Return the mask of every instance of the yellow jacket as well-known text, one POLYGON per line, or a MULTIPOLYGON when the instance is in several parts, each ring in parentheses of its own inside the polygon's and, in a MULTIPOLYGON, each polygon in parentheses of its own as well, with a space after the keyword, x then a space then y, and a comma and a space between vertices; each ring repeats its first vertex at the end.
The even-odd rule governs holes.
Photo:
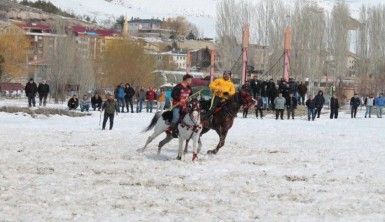
POLYGON ((233 96, 236 92, 235 87, 231 80, 229 80, 227 81, 222 78, 219 78, 212 82, 209 86, 212 92, 217 96, 221 98, 226 98, 225 93, 228 93, 229 96, 233 96))

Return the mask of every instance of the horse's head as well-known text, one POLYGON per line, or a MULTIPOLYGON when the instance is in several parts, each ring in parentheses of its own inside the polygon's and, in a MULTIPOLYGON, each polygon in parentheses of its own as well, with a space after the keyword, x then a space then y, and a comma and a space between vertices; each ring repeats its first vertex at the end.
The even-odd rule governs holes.
POLYGON ((198 99, 195 98, 191 100, 188 104, 188 112, 192 117, 193 118, 197 120, 200 118, 201 107, 200 103, 198 99))

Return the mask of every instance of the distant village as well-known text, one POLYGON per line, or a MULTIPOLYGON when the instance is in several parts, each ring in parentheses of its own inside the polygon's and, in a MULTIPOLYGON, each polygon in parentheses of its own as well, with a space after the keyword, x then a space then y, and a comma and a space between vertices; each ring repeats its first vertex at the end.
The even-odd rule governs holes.
MULTIPOLYGON (((154 86, 159 87, 165 84, 173 84, 179 81, 186 72, 191 73, 194 77, 201 78, 207 77, 212 72, 219 73, 228 63, 224 65, 220 54, 216 52, 217 47, 214 39, 200 37, 191 32, 186 35, 179 35, 175 30, 163 28, 164 19, 124 17, 121 27, 103 27, 93 22, 47 13, 41 10, 9 1, 0 1, 0 33, 13 32, 22 32, 28 39, 31 46, 25 61, 26 74, 7 80, 3 78, 2 81, 24 84, 28 78, 33 77, 37 82, 47 77, 44 74, 49 67, 48 58, 56 49, 57 41, 67 35, 75 36, 77 47, 77 55, 95 59, 101 55, 109 41, 126 38, 143 43, 145 53, 152 56, 156 62, 153 72, 154 78, 154 86), (64 34, 57 32, 56 22, 59 17, 62 22, 65 30, 64 34)), ((248 76, 258 75, 265 79, 269 79, 275 76, 268 72, 273 65, 269 59, 269 47, 265 45, 249 44, 248 76)), ((359 59, 355 53, 348 53, 345 64, 350 73, 344 79, 352 93, 357 86, 354 79, 357 73, 357 63, 359 59)), ((331 86, 336 79, 326 75, 314 82, 315 87, 326 87, 330 82, 331 86)), ((235 73, 236 82, 241 80, 241 74, 235 73)), ((333 67, 333 57, 328 61, 333 67)))

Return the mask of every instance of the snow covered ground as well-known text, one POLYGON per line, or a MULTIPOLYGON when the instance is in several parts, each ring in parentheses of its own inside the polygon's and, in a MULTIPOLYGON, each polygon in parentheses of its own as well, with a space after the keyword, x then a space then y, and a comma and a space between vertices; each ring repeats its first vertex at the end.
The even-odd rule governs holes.
POLYGON ((0 221, 214 221, 385 221, 385 119, 350 119, 348 115, 342 113, 340 120, 332 121, 325 116, 315 122, 308 122, 303 119, 279 121, 268 118, 262 120, 237 118, 224 148, 215 156, 204 155, 206 151, 215 147, 218 139, 212 131, 203 137, 203 152, 196 163, 190 162, 191 152, 185 162, 175 161, 177 145, 176 141, 169 144, 160 156, 156 156, 156 145, 159 140, 153 143, 144 154, 137 153, 136 149, 141 147, 148 135, 140 133, 153 116, 149 114, 122 114, 117 117, 114 131, 101 131, 98 125, 100 115, 95 112, 92 116, 75 118, 59 116, 33 118, 19 114, 0 113, 0 221))

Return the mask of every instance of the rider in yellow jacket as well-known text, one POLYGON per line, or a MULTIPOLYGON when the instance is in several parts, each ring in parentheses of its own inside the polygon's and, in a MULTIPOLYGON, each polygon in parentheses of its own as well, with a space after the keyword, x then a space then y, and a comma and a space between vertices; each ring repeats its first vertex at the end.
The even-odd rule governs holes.
POLYGON ((225 100, 234 95, 235 93, 235 87, 233 83, 230 78, 231 78, 231 74, 230 74, 227 72, 225 72, 222 78, 217 79, 211 83, 209 87, 213 93, 216 97, 220 97, 221 99, 225 100))
POLYGON ((226 70, 223 74, 223 78, 219 78, 212 82, 209 86, 213 94, 212 104, 211 105, 210 109, 207 114, 207 116, 211 116, 213 113, 215 109, 220 103, 224 102, 230 98, 231 96, 235 95, 236 92, 234 83, 231 80, 231 72, 226 70))

